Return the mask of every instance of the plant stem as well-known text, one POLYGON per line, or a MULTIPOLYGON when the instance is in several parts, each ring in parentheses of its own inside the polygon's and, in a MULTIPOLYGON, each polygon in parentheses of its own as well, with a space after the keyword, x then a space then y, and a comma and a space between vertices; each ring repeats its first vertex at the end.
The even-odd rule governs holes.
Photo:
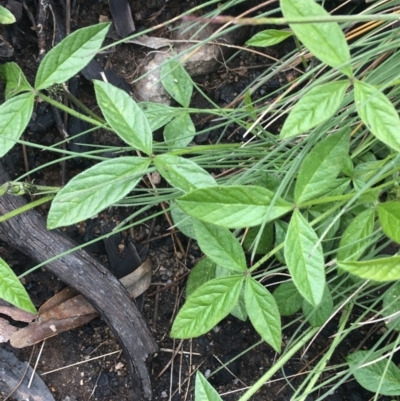
POLYGON ((50 104, 73 116, 89 123, 95 126, 102 127, 107 129, 108 128, 104 125, 107 124, 101 122, 96 119, 91 118, 72 109, 56 101, 50 97, 45 95, 44 94, 40 92, 36 92, 36 95, 50 104))
POLYGON ((52 200, 55 196, 56 195, 51 195, 44 197, 25 205, 24 206, 17 209, 2 216, 0 216, 0 223, 1 223, 7 220, 20 214, 52 200))
MULTIPOLYGON (((323 373, 326 366, 333 353, 339 344, 348 334, 344 332, 344 328, 350 317, 351 312, 354 304, 348 304, 344 309, 341 317, 340 322, 338 333, 335 337, 329 349, 323 357, 318 363, 313 370, 314 374, 307 377, 310 379, 309 383, 303 393, 297 401, 304 401, 307 397, 312 391, 314 385, 317 381, 322 373, 323 373)), ((302 385, 292 397, 293 401, 296 400, 295 396, 301 389, 302 385)), ((307 378, 304 383, 304 385, 307 381, 307 378)))
POLYGON ((287 353, 283 354, 279 360, 275 362, 275 364, 249 389, 239 398, 239 401, 246 401, 250 399, 269 379, 291 359, 311 338, 318 332, 319 328, 311 328, 296 342, 290 349, 287 353))

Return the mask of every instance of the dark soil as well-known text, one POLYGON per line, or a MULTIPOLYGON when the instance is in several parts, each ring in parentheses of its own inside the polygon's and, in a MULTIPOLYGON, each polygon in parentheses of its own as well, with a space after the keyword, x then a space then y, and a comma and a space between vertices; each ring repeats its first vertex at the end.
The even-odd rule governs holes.
MULTIPOLYGON (((185 281, 188 273, 201 256, 197 245, 180 237, 187 250, 186 256, 176 251, 168 230, 168 223, 161 217, 155 223, 152 237, 162 237, 151 242, 150 252, 153 260, 154 275, 150 288, 141 300, 142 311, 152 329, 160 350, 153 358, 150 367, 153 383, 154 400, 192 400, 195 373, 198 369, 205 374, 216 389, 228 401, 235 400, 265 372, 276 360, 277 354, 259 338, 249 322, 242 322, 230 316, 208 334, 192 340, 180 341, 170 339, 169 334, 173 319, 183 302, 185 281), (224 368, 220 367, 247 349, 250 350, 224 368)), ((30 361, 32 366, 37 362, 37 371, 58 401, 106 400, 110 401, 133 400, 129 373, 118 343, 100 317, 85 325, 49 339, 43 345, 17 350, 6 344, 1 345, 13 352, 22 361, 30 361)), ((243 54, 228 65, 223 65, 214 73, 198 78, 198 82, 212 99, 224 105, 233 101, 238 93, 261 72, 266 59, 253 55, 243 54)), ((255 401, 288 401, 295 388, 302 382, 301 374, 307 371, 325 350, 337 325, 333 322, 332 331, 325 329, 305 355, 298 355, 251 399, 255 401)), ((14 46, 14 55, 9 58, 0 58, 0 62, 16 61, 32 82, 38 65, 37 58, 38 51, 36 34, 31 29, 27 15, 24 11, 15 32, 3 32, 14 46)), ((165 21, 196 5, 201 1, 185 1, 142 0, 130 2, 137 29, 149 27, 165 21)), ((135 77, 147 50, 135 45, 124 44, 99 59, 130 85, 135 77)), ((38 270, 24 279, 24 283, 37 308, 65 285, 46 271, 38 270)), ((101 15, 112 18, 107 1, 77 1, 71 19, 71 31, 97 23, 101 15)), ((326 400, 366 400, 371 397, 352 380, 335 393, 327 396, 326 400)), ((4 244, 0 245, 0 254, 19 274, 35 264, 4 244)), ((29 141, 48 145, 63 139, 53 125, 44 131, 31 131, 27 136, 29 141)), ((17 176, 24 172, 23 152, 17 145, 4 160, 13 176, 17 176)), ((48 185, 61 185, 60 166, 56 163, 53 167, 33 176, 36 182, 48 185)), ((53 155, 30 148, 28 152, 28 163, 31 169, 50 160, 53 155)), ((331 363, 343 363, 345 356, 359 344, 361 338, 353 338, 354 343, 342 344, 331 363)), ((93 90, 89 82, 81 80, 80 98, 90 107, 94 106, 93 90)), ((97 131, 92 140, 96 143, 120 145, 118 138, 97 131)), ((87 165, 71 164, 67 166, 65 180, 69 179, 87 165)), ((69 232, 76 240, 85 237, 84 227, 72 227, 69 232)), ((101 243, 90 250, 105 263, 107 258, 101 243)), ((141 227, 135 234, 139 241, 145 239, 149 227, 141 227)), ((279 57, 286 48, 270 49, 272 56, 279 57)), ((104 212, 99 218, 109 220, 115 210, 104 212)), ((259 89, 261 95, 279 83, 275 83, 259 89)), ((195 106, 201 107, 202 98, 195 96, 193 101, 195 106)), ((168 36, 167 29, 161 29, 153 35, 168 36)), ((26 1, 34 16, 36 11, 32 1, 26 1)), ((231 130, 229 139, 234 140, 239 131, 231 130)), ((208 137, 197 141, 210 140, 214 138, 208 137)), ((292 333, 285 333, 287 339, 292 333)), ((329 390, 325 388, 320 395, 329 390)))

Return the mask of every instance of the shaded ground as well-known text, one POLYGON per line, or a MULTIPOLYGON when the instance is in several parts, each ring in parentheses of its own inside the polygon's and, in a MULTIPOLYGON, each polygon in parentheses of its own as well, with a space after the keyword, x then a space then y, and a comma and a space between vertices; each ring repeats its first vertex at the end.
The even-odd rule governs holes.
MULTIPOLYGON (((259 337, 248 322, 242 322, 232 317, 226 319, 210 333, 190 341, 172 341, 168 335, 173 319, 183 301, 184 285, 188 273, 201 256, 197 245, 180 237, 187 250, 186 256, 175 252, 166 221, 160 217, 155 224, 153 237, 163 237, 150 243, 154 274, 151 286, 141 301, 143 313, 152 328, 160 350, 154 357, 150 366, 153 383, 154 400, 193 400, 194 374, 198 368, 206 375, 214 371, 246 349, 254 347, 229 365, 229 371, 224 367, 210 377, 210 381, 226 401, 236 400, 243 389, 252 384, 273 364, 277 356, 265 343, 258 344, 259 337)), ((39 357, 40 346, 19 350, 12 350, 20 360, 31 360, 31 365, 38 361, 37 370, 58 401, 101 400, 117 401, 132 398, 129 374, 118 344, 108 328, 101 319, 97 318, 84 326, 59 335, 46 341, 39 357)), ((231 102, 240 91, 259 74, 266 62, 264 58, 246 54, 223 66, 215 73, 202 77, 198 81, 214 100, 224 104, 231 102)), ((284 372, 279 372, 272 383, 262 388, 252 399, 256 401, 289 401, 293 390, 287 382, 289 376, 306 372, 315 359, 322 354, 336 325, 333 321, 331 331, 327 328, 317 340, 305 356, 299 355, 288 364, 284 372)), ((183 11, 181 2, 167 2, 155 0, 131 2, 138 29, 165 21, 183 11)), ((11 58, 0 61, 16 61, 31 79, 35 74, 37 49, 36 36, 30 30, 30 23, 24 13, 18 27, 25 34, 16 33, 15 55, 11 58)), ((112 53, 107 56, 107 65, 128 82, 135 78, 146 51, 137 45, 121 45, 112 53)), ((65 286, 57 278, 43 271, 38 271, 26 277, 25 286, 38 307, 65 286)), ((72 15, 71 30, 97 23, 100 15, 111 17, 107 2, 101 1, 78 1, 76 6, 79 11, 72 15)), ((369 396, 353 380, 334 394, 328 396, 326 400, 366 400, 369 396)), ((0 248, 0 254, 19 273, 33 266, 32 262, 3 244, 0 248)), ((20 147, 15 147, 5 161, 16 177, 23 171, 23 157, 20 147)), ((47 145, 62 140, 54 126, 45 132, 31 134, 29 140, 47 145)), ((60 169, 57 164, 52 169, 38 174, 35 179, 48 185, 60 185, 60 169)), ((353 338, 354 342, 342 345, 332 363, 344 363, 344 358, 360 341, 366 333, 359 332, 359 338, 353 338)), ((43 163, 53 156, 28 149, 28 162, 32 168, 43 163)), ((93 104, 91 84, 82 81, 81 95, 89 106, 93 104)), ((118 139, 97 132, 94 142, 119 144, 118 139)), ((70 164, 67 169, 67 180, 83 167, 70 164)), ((91 249, 102 261, 106 261, 104 248, 91 249)), ((74 237, 85 234, 75 227, 70 232, 74 237)), ((232 130, 230 140, 240 137, 240 132, 232 130)), ((291 382, 295 388, 302 380, 300 375, 291 382)), ((203 99, 195 97, 193 101, 199 108, 203 99)), ((185 8, 193 7, 197 1, 184 3, 185 8)), ((280 50, 272 50, 272 56, 279 57, 280 50)), ((271 89, 267 86, 260 88, 261 93, 271 89)), ((139 242, 146 237, 138 231, 139 242)), ((158 35, 166 35, 166 30, 160 29, 158 35)), ((105 218, 110 219, 108 215, 100 215, 99 219, 105 218)), ((272 87, 280 84, 271 82, 272 87)), ((7 345, 2 345, 8 349, 13 349, 7 345)))

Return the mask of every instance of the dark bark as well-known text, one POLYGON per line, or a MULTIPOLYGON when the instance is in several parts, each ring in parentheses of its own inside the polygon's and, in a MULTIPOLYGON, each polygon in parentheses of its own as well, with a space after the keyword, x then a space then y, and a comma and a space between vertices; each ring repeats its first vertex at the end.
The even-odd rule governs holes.
MULTIPOLYGON (((147 357, 157 351, 157 347, 148 326, 126 291, 117 279, 102 265, 84 251, 78 250, 47 264, 46 269, 56 275, 67 284, 80 292, 94 307, 107 323, 120 343, 130 367, 136 399, 151 399, 151 386, 146 364, 147 357)), ((0 224, 0 238, 11 246, 18 249, 31 258, 40 263, 74 248, 77 244, 58 230, 50 231, 46 229, 44 218, 34 210, 31 210, 0 224)), ((19 197, 7 195, 0 197, 0 214, 5 214, 24 205, 25 201, 19 197)), ((11 180, 0 162, 0 184, 11 180)))

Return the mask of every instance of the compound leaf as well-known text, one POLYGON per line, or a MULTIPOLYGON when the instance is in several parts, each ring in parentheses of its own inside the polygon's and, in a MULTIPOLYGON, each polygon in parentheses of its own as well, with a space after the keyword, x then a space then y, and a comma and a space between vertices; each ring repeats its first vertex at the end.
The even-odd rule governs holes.
POLYGON ((140 150, 149 155, 152 155, 152 132, 149 124, 143 112, 133 99, 124 91, 106 82, 94 80, 94 84, 97 101, 105 118, 110 125, 116 132, 121 139, 134 148, 140 150))
POLYGON ((291 204, 280 198, 276 199, 275 203, 272 204, 274 193, 262 187, 254 186, 216 186, 212 187, 197 189, 177 199, 178 204, 184 212, 203 221, 229 228, 236 228, 249 227, 259 225, 264 221, 271 221, 289 212, 292 208, 291 204))
POLYGON ((208 332, 219 322, 226 317, 237 303, 242 287, 244 277, 243 274, 217 278, 207 282, 193 292, 187 299, 174 321, 171 332, 171 337, 184 339, 188 338, 197 337, 208 332))
POLYGON ((35 82, 35 90, 45 89, 55 84, 63 83, 83 69, 94 57, 96 53, 101 47, 107 33, 111 24, 109 23, 103 23, 92 26, 83 28, 76 31, 68 36, 46 54, 39 66, 35 82))
POLYGON ((124 197, 135 187, 142 177, 150 163, 150 159, 127 156, 104 161, 82 172, 69 181, 66 186, 59 191, 53 201, 48 215, 47 226, 49 229, 74 224, 91 217, 124 197))
POLYGON ((24 287, 18 278, 13 271, 9 266, 4 260, 0 258, 0 297, 18 308, 25 310, 29 312, 36 313, 36 309, 31 300, 24 287))
POLYGON ((317 306, 322 300, 325 283, 324 258, 321 244, 318 244, 318 237, 310 225, 300 212, 296 209, 293 214, 289 224, 288 232, 285 240, 284 253, 286 262, 294 283, 301 294, 311 305, 317 306))
POLYGON ((390 101, 384 94, 373 86, 357 80, 354 83, 355 101, 358 114, 363 122, 373 135, 385 144, 396 151, 400 151, 400 137, 399 133, 400 129, 400 119, 398 114, 392 103, 390 101))
POLYGON ((271 293, 262 285, 251 277, 249 275, 246 279, 245 292, 245 300, 246 310, 252 324, 260 336, 278 352, 281 352, 281 324, 279 311, 275 300, 271 293))
POLYGON ((303 133, 326 121, 334 115, 339 108, 347 90, 348 86, 348 81, 338 81, 322 84, 312 89, 299 99, 285 121, 280 134, 280 138, 285 138, 298 135, 303 133))

